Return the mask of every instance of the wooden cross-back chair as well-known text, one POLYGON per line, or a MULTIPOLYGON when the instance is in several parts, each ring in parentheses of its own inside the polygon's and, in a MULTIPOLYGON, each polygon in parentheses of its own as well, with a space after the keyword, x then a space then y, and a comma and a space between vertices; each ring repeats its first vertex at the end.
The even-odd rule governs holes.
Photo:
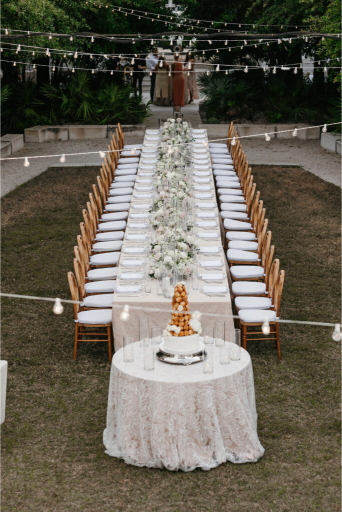
MULTIPOLYGON (((73 305, 74 313, 75 327, 74 350, 73 358, 76 359, 78 347, 81 342, 104 342, 108 344, 108 348, 109 362, 112 358, 112 347, 113 343, 112 332, 112 322, 104 323, 94 323, 96 317, 101 318, 101 312, 93 310, 89 311, 80 311, 80 304, 74 303, 73 305), (98 330, 103 328, 104 332, 97 332, 98 330)), ((79 296, 77 284, 74 274, 72 272, 68 272, 68 281, 72 299, 72 300, 79 303, 79 296)))
POLYGON ((275 313, 276 319, 272 320, 269 320, 270 330, 269 335, 264 335, 262 331, 251 331, 248 329, 255 327, 261 327, 265 320, 261 321, 262 315, 262 310, 257 310, 260 314, 260 322, 243 322, 240 318, 240 325, 242 333, 242 347, 247 350, 247 342, 249 341, 274 340, 276 345, 279 361, 281 360, 280 335, 279 322, 276 321, 280 314, 280 307, 284 283, 285 277, 285 271, 281 270, 274 285, 273 294, 274 305, 272 309, 275 313), (261 335, 263 337, 254 337, 261 335))
POLYGON ((106 204, 107 198, 106 194, 105 189, 102 178, 99 176, 97 176, 97 182, 99 191, 104 209, 106 204))
POLYGON ((274 246, 270 246, 271 242, 272 233, 268 230, 265 237, 262 249, 261 258, 261 262, 259 263, 264 269, 264 276, 258 277, 247 277, 245 276, 240 278, 236 278, 232 275, 231 277, 233 281, 264 281, 265 276, 267 269, 268 265, 270 268, 273 259, 274 251, 274 246))
POLYGON ((230 150, 231 144, 231 140, 230 140, 234 131, 234 126, 233 122, 231 122, 228 129, 227 140, 227 145, 229 150, 230 150))

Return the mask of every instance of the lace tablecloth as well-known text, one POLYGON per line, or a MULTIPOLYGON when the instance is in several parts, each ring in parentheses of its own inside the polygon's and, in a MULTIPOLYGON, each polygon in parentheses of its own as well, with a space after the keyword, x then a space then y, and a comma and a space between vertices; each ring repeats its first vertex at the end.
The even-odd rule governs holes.
POLYGON ((228 365, 220 365, 218 349, 214 346, 214 373, 205 375, 202 371, 202 363, 186 366, 165 364, 156 359, 154 371, 145 371, 143 365, 143 349, 135 342, 134 351, 134 363, 123 363, 123 349, 117 352, 112 361, 109 390, 107 417, 107 427, 104 432, 103 437, 106 453, 111 456, 121 458, 128 464, 144 467, 189 471, 199 468, 208 470, 228 461, 235 463, 256 462, 262 457, 264 450, 258 439, 257 430, 257 421, 252 364, 249 354, 242 348, 240 361, 233 361, 228 365))

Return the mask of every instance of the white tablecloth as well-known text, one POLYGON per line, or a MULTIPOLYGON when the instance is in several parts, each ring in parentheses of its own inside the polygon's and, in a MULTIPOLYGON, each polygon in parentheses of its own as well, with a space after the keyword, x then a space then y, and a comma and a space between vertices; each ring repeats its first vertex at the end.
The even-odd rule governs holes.
MULTIPOLYGON (((114 293, 113 304, 113 330, 115 351, 119 350, 123 343, 123 335, 130 334, 134 336, 135 340, 139 340, 139 318, 148 317, 150 327, 161 327, 163 330, 170 319, 171 312, 171 300, 157 295, 157 283, 153 280, 151 293, 146 295, 128 296, 123 296, 118 293, 114 293), (138 308, 131 311, 130 319, 126 322, 120 319, 120 313, 125 304, 138 308), (155 312, 142 309, 144 307, 164 309, 168 312, 155 312)), ((191 289, 189 295, 189 302, 191 311, 199 310, 204 315, 201 320, 204 327, 214 327, 217 318, 231 323, 231 329, 235 329, 232 317, 231 299, 229 290, 225 297, 219 296, 208 296, 200 291, 191 289), (215 313, 217 317, 206 316, 205 313, 215 313)), ((215 211, 215 219, 204 219, 196 217, 196 221, 211 220, 216 220, 219 226, 209 231, 220 232, 220 218, 215 195, 215 187, 211 164, 207 164, 206 169, 210 174, 205 178, 209 180, 205 185, 211 186, 211 192, 215 196, 210 199, 197 199, 195 203, 205 203, 212 202, 216 204, 215 209, 209 211, 215 211)), ((220 253, 214 257, 209 255, 200 255, 201 260, 220 260, 224 262, 223 268, 216 271, 221 272, 226 272, 227 266, 221 239, 211 241, 198 240, 199 247, 220 247, 220 253)), ((127 227, 121 253, 118 269, 118 274, 125 270, 130 270, 120 264, 124 258, 130 257, 123 252, 127 244, 127 235, 140 233, 138 230, 127 227)), ((147 203, 148 200, 138 200, 133 194, 129 215, 142 211, 136 210, 132 206, 138 203, 147 203)), ((144 157, 142 155, 140 166, 138 170, 138 177, 141 177, 141 173, 152 172, 141 168, 144 157)), ((204 232, 203 228, 195 226, 193 233, 204 232)), ((128 222, 148 222, 148 220, 139 221, 128 218, 128 222)), ((199 280, 199 288, 208 284, 203 281, 199 280)), ((228 289, 228 281, 226 276, 223 283, 228 289)), ((134 193, 136 189, 142 183, 135 183, 134 193)), ((200 272, 205 273, 210 272, 204 268, 200 272)), ((128 284, 128 282, 117 280, 122 284, 128 284)), ((206 155, 210 159, 209 148, 206 155)), ((151 142, 146 137, 144 142, 151 142)))
POLYGON ((228 365, 220 365, 218 349, 214 346, 214 373, 205 375, 202 371, 202 362, 188 366, 166 364, 156 359, 154 371, 145 371, 143 365, 143 348, 135 342, 134 351, 134 363, 123 363, 123 349, 117 352, 112 361, 109 390, 107 417, 107 427, 104 432, 103 437, 106 453, 111 456, 121 458, 128 464, 153 468, 164 468, 174 471, 178 470, 191 471, 197 468, 208 470, 228 461, 235 463, 255 462, 262 457, 264 450, 258 439, 253 374, 251 359, 245 350, 241 349, 241 360, 232 362, 228 365))

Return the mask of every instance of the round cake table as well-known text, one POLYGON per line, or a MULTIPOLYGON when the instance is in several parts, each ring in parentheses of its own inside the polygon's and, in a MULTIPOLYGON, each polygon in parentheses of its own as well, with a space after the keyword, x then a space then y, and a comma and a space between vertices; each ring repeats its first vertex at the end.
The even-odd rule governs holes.
POLYGON ((123 348, 113 356, 110 378, 107 417, 107 427, 104 432, 103 439, 107 454, 114 457, 121 458, 128 464, 144 467, 189 471, 199 468, 208 470, 228 461, 235 463, 257 462, 265 451, 258 439, 257 430, 257 421, 252 364, 249 354, 241 348, 241 361, 233 361, 228 365, 220 365, 218 348, 214 347, 214 370, 212 374, 203 374, 201 362, 188 366, 167 364, 155 359, 155 368, 152 372, 144 370, 143 357, 143 349, 138 342, 134 344, 134 362, 123 362, 123 348))

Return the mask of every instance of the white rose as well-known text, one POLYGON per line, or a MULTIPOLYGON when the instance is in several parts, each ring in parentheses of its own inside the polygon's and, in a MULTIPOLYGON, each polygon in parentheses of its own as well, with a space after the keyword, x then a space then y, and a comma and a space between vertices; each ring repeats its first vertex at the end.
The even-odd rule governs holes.
POLYGON ((154 248, 154 250, 156 253, 160 253, 161 249, 160 245, 156 245, 154 248))
POLYGON ((179 255, 181 259, 186 259, 187 257, 187 253, 183 251, 181 251, 179 255))
POLYGON ((198 332, 196 333, 201 334, 202 330, 201 323, 200 324, 199 320, 191 318, 189 324, 193 331, 198 332))
POLYGON ((172 262, 172 258, 169 256, 167 256, 164 258, 164 262, 167 263, 171 263, 172 262))

